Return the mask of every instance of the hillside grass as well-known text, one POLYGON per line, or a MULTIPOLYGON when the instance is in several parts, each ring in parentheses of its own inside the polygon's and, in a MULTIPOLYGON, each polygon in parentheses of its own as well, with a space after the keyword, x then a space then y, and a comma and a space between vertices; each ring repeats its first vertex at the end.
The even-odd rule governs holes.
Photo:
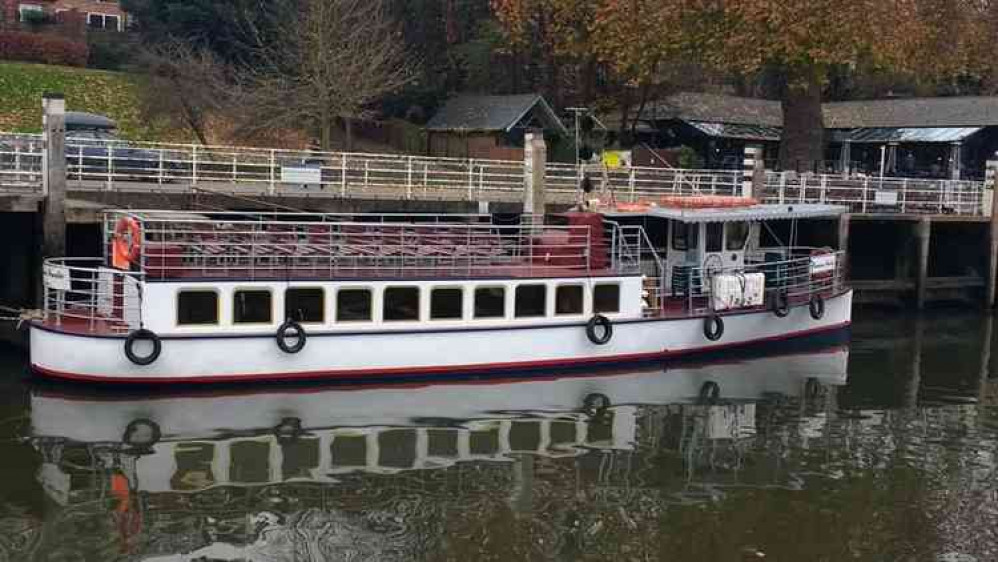
POLYGON ((79 68, 0 61, 0 131, 28 133, 41 132, 42 116, 42 94, 49 92, 61 92, 66 96, 67 110, 90 112, 108 116, 118 122, 120 136, 135 140, 167 140, 176 136, 168 133, 165 127, 145 122, 140 114, 141 76, 124 73, 103 71, 79 68))

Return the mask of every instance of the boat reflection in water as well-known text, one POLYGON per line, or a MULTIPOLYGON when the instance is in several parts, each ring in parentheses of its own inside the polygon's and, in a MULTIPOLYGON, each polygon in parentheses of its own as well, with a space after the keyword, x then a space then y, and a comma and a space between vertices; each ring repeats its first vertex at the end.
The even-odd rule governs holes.
POLYGON ((671 502, 699 501, 735 475, 745 443, 755 438, 757 420, 768 403, 798 401, 804 433, 821 434, 826 401, 835 399, 831 388, 845 384, 849 351, 842 346, 779 356, 759 356, 713 364, 678 364, 662 370, 557 379, 380 388, 269 388, 262 391, 134 397, 47 386, 37 387, 31 394, 31 444, 43 457, 37 477, 47 496, 60 506, 59 520, 97 518, 106 522, 104 532, 80 532, 75 548, 131 554, 136 560, 333 560, 351 551, 350 559, 417 559, 445 535, 443 512, 498 498, 514 512, 534 510, 535 481, 576 488, 581 480, 606 482, 621 478, 631 463, 613 462, 642 449, 672 449, 683 461, 671 502), (697 475, 707 465, 710 476, 697 475))

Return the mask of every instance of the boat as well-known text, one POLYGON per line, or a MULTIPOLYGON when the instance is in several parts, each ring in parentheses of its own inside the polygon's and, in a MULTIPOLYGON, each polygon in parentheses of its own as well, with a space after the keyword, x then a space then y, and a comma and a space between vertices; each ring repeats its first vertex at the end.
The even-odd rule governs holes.
POLYGON ((135 384, 187 384, 335 380, 349 383, 508 374, 650 362, 831 334, 849 329, 852 294, 845 277, 846 256, 840 250, 795 246, 794 240, 780 241, 770 226, 774 222, 836 217, 846 208, 829 205, 769 205, 747 200, 742 204, 684 204, 672 198, 659 204, 545 215, 417 215, 111 210, 104 214, 102 257, 49 259, 43 264, 44 296, 42 315, 30 324, 31 367, 42 376, 92 383, 135 384))

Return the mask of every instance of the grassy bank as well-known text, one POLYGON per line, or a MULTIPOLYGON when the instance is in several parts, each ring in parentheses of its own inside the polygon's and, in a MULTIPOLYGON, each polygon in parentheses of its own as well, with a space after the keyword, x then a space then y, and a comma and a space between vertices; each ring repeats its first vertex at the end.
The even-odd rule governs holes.
POLYGON ((158 140, 167 136, 161 127, 152 126, 142 120, 140 113, 140 78, 130 74, 66 67, 8 62, 0 62, 0 131, 27 132, 39 132, 41 128, 41 98, 44 92, 63 92, 66 97, 68 110, 92 112, 108 116, 118 122, 122 136, 133 139, 158 140))

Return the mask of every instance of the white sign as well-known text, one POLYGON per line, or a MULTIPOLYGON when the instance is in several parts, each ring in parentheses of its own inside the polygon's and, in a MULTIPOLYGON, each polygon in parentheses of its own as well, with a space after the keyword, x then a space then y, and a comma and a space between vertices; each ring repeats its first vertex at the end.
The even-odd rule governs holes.
POLYGON ((835 271, 837 262, 835 254, 830 253, 828 254, 822 254, 811 256, 810 261, 810 271, 812 275, 833 272, 835 271))
POLYGON ((322 184, 322 171, 320 167, 287 167, 285 166, 281 168, 281 182, 292 184, 322 184))
POLYGON ((880 205, 898 205, 898 192, 894 191, 876 190, 874 194, 874 203, 880 205))
POLYGON ((56 290, 67 291, 71 290, 71 280, 68 268, 65 266, 50 264, 43 265, 43 281, 46 288, 56 290))

